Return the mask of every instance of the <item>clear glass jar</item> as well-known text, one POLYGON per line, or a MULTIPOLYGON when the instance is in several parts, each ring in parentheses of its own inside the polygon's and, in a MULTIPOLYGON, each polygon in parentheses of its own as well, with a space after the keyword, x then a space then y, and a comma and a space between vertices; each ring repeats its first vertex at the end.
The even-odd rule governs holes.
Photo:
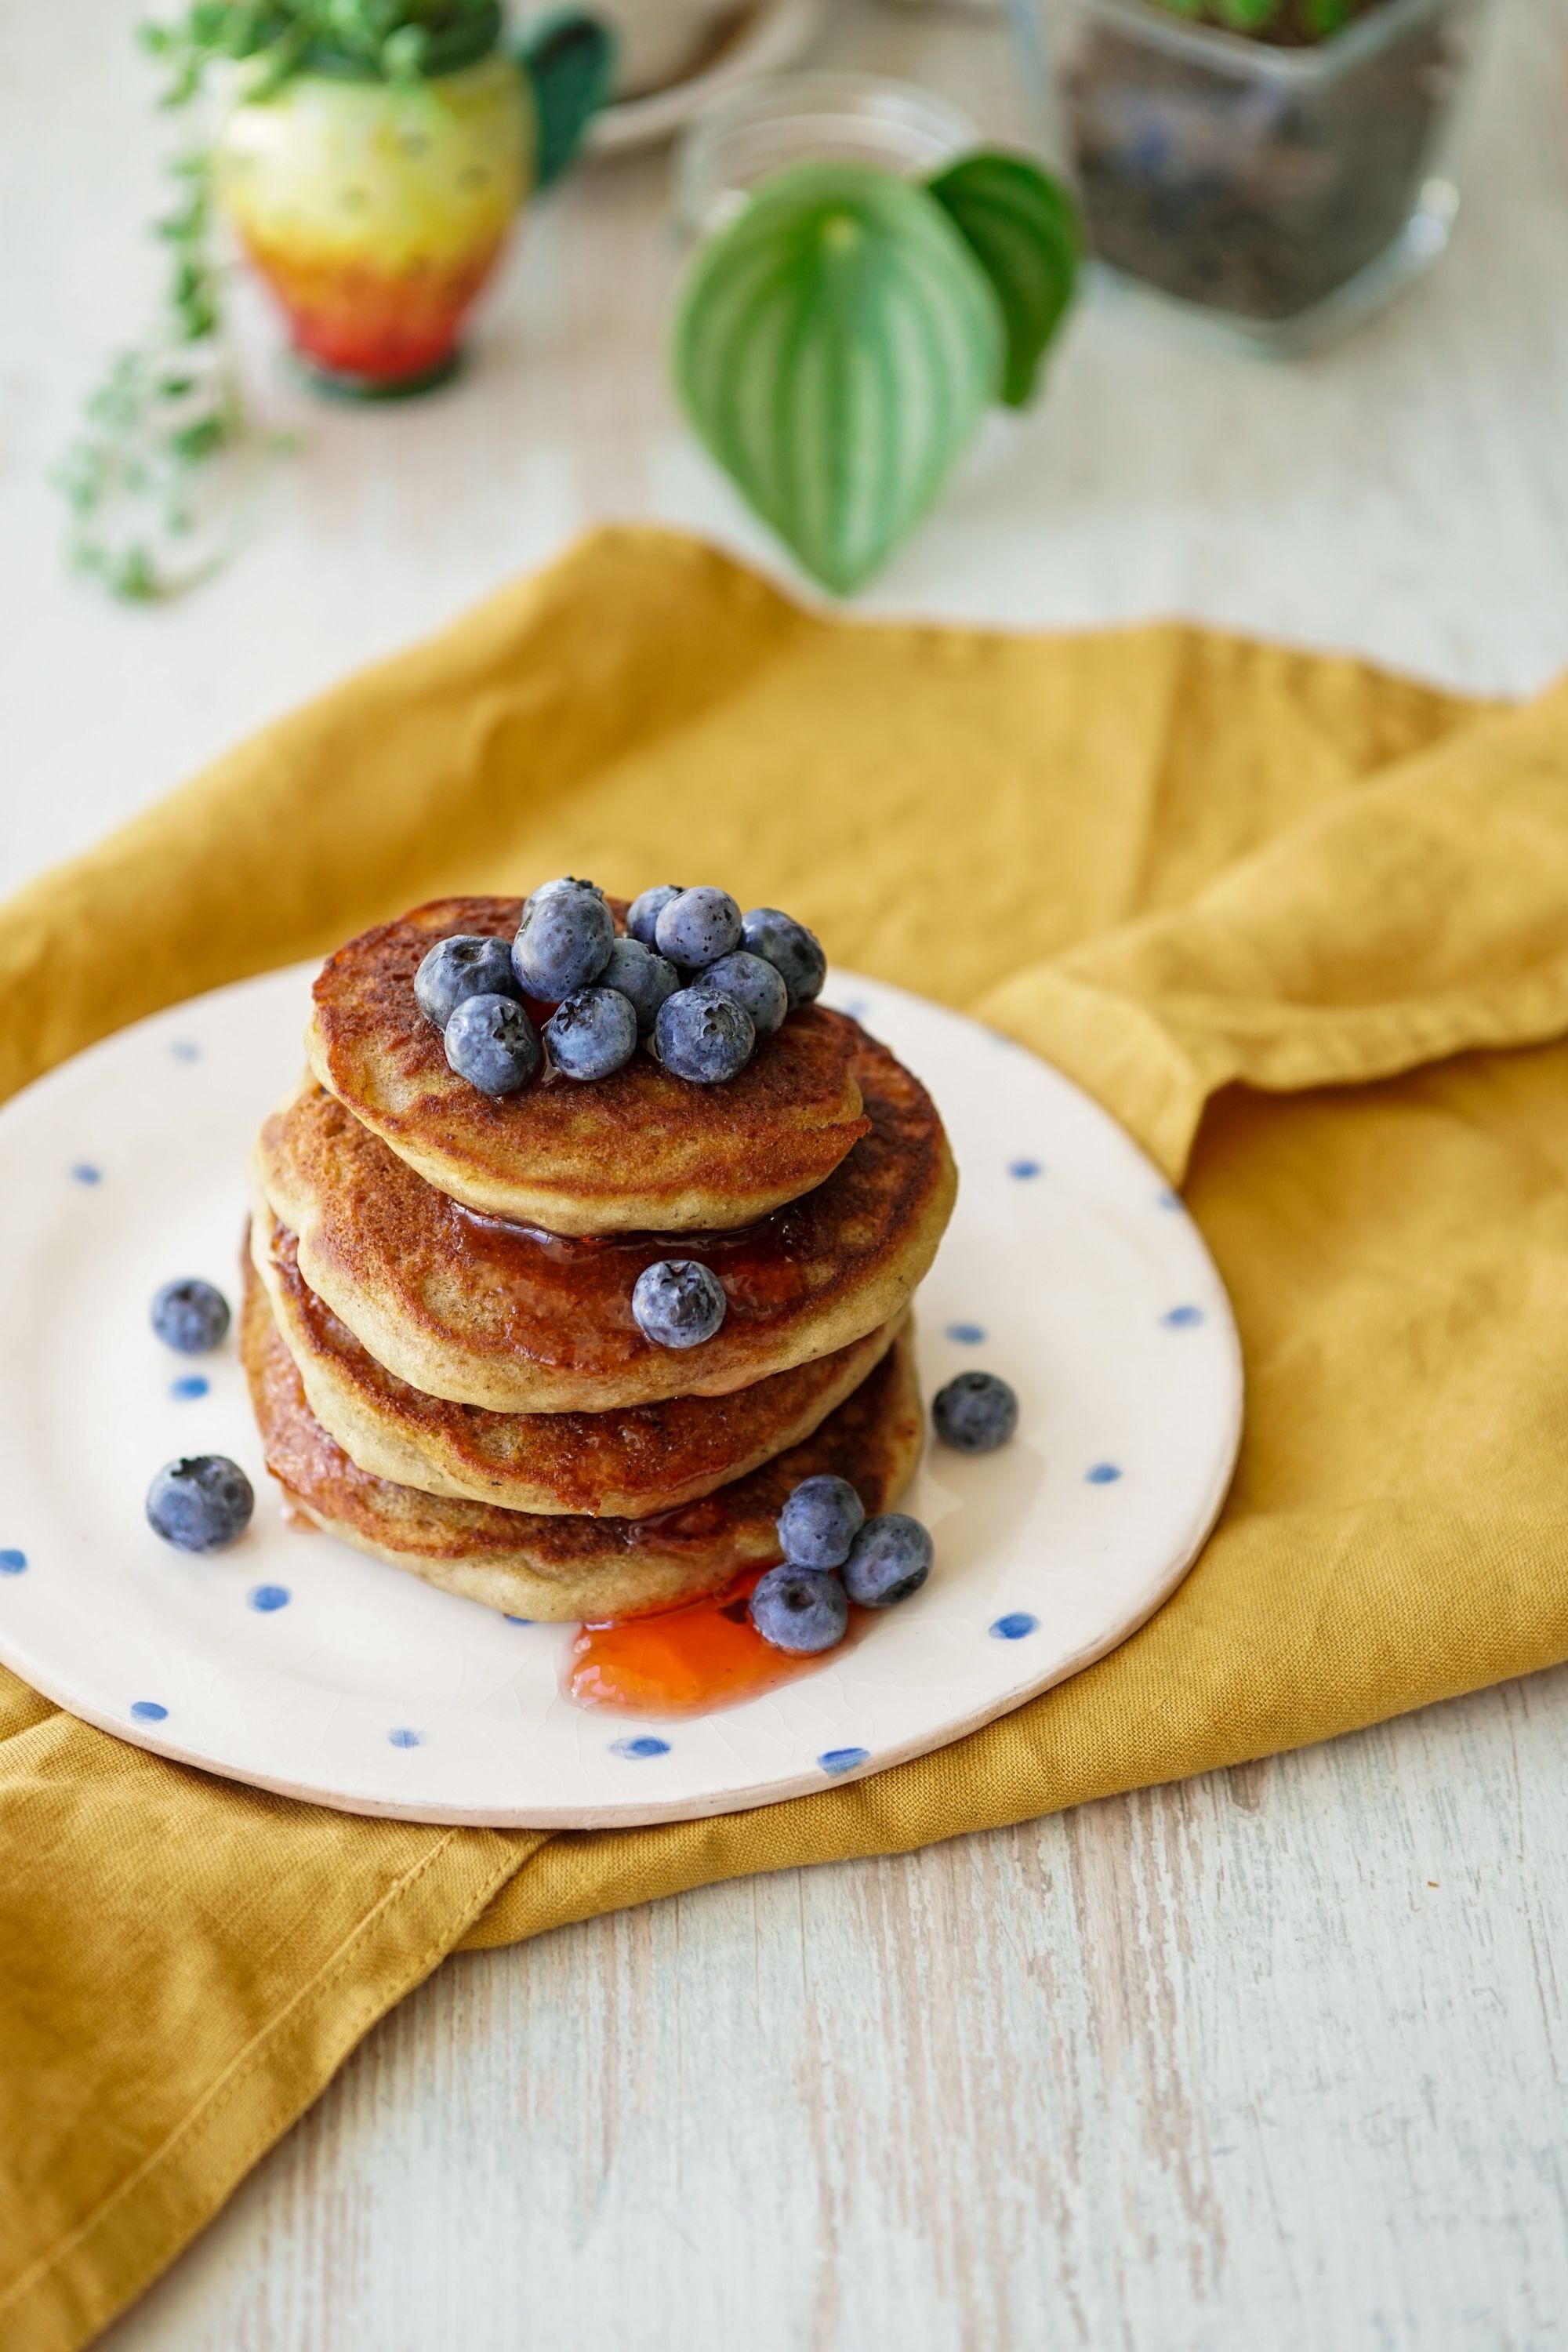
POLYGON ((1092 250, 1111 269, 1226 324, 1250 342, 1287 352, 1325 341, 1389 298, 1445 248, 1459 203, 1453 162, 1458 100, 1467 78, 1475 0, 1381 0, 1337 35, 1313 47, 1285 47, 1181 18, 1151 0, 1012 0, 1025 72, 1047 75, 1050 142, 1076 180, 1092 250))
POLYGON ((686 134, 678 158, 676 206, 679 224, 692 236, 708 236, 734 215, 758 182, 789 164, 808 159, 873 163, 910 176, 928 176, 955 156, 982 143, 976 124, 963 110, 931 91, 882 75, 812 69, 763 78, 704 110, 686 134))

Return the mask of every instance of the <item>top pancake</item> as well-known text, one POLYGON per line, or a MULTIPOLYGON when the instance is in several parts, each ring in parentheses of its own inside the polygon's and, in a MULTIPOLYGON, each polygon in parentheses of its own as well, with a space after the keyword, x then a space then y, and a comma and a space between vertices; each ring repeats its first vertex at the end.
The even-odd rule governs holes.
MULTIPOLYGON (((813 1004, 792 1013, 736 1078, 713 1086, 677 1079, 643 1049, 610 1077, 583 1084, 550 1069, 511 1097, 489 1097, 449 1070, 440 1033, 420 1014, 412 989, 416 970, 433 943, 458 933, 511 937, 521 920, 521 900, 475 896, 440 899, 364 933, 328 959, 315 984, 306 1048, 316 1078, 428 1182, 471 1209, 569 1235, 634 1230, 723 1230, 750 1223, 823 1182, 866 1129, 851 1062, 858 1033, 841 1016, 813 1004)), ((623 929, 625 906, 613 904, 623 929)))

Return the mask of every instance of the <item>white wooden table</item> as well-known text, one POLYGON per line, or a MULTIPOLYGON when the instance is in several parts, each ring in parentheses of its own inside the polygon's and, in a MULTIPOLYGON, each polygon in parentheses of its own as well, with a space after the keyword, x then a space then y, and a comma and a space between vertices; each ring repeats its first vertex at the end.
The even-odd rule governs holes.
MULTIPOLYGON (((973 2352, 1077 2346, 1144 2352, 1486 2352, 1568 2340, 1568 2195, 1565 2191, 1568 1669, 1317 1750, 898 1860, 721 1887, 450 1966, 382 2027, 203 2242, 111 2336, 115 2352, 973 2352)), ((642 158, 580 178, 539 215, 489 314, 472 379, 430 406, 359 415, 313 408, 263 361, 268 413, 310 436, 278 473, 248 546, 223 579, 173 611, 124 612, 60 570, 58 507, 44 481, 105 343, 134 331, 154 264, 142 238, 159 136, 127 36, 136 0, 8 0, 0 13, 0 889, 89 841, 238 734, 363 659, 412 638, 599 515, 667 518, 773 560, 676 424, 658 353, 675 255, 664 224, 665 161, 642 158)), ((1284 372, 1182 343, 1142 305, 1099 293, 1079 317, 1040 413, 994 425, 940 513, 865 600, 869 608, 1072 625, 1171 610, 1373 656, 1470 688, 1531 689, 1568 656, 1568 29, 1554 0, 1501 0, 1456 247, 1407 301, 1331 356, 1284 372)), ((1011 105, 1001 37, 969 14, 880 12, 844 0, 827 47, 939 82, 1002 130, 1011 105)))

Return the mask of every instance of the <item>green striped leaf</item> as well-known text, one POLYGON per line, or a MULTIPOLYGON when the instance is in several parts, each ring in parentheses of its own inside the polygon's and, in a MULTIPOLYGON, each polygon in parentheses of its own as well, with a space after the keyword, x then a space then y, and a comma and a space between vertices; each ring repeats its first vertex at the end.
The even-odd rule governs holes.
POLYGON ((1025 158, 988 151, 965 157, 930 183, 930 193, 952 217, 990 279, 1001 306, 1006 330, 1006 353, 1000 394, 1010 405, 1024 406, 1033 395, 1041 360, 1071 300, 1082 247, 1073 203, 1063 187, 1025 158))
POLYGON ((697 253, 679 295, 673 363, 678 389, 697 432, 748 501, 820 583, 846 594, 873 573, 931 504, 976 426, 1001 378, 1004 336, 1000 308, 984 272, 942 208, 921 188, 867 165, 805 163, 767 180, 736 219, 697 253))

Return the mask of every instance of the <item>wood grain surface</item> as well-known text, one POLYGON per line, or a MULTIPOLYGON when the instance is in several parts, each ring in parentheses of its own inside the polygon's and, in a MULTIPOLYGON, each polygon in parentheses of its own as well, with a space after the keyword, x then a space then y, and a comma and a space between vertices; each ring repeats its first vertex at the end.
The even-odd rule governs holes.
MULTIPOLYGON (((207 2235, 107 2341, 126 2352, 1534 2352, 1568 2337, 1563 1953, 1568 1947, 1568 1670, 1302 1754, 896 1860, 715 1889, 449 1966, 382 2027, 207 2235)), ((243 330, 265 416, 305 436, 267 483, 247 546, 210 589, 167 612, 119 610, 63 572, 48 472, 102 351, 135 331, 157 261, 145 238, 161 127, 128 39, 138 0, 73 0, 68 54, 50 0, 0 7, 0 505, 1 888, 90 840, 251 725, 428 627, 600 516, 658 517, 783 567, 679 427, 659 353, 678 251, 667 224, 667 158, 637 158, 576 178, 531 220, 479 335, 473 373, 443 400, 371 415, 313 406, 277 363, 271 323, 247 300, 243 330)), ((1177 334, 1153 307, 1099 289, 1079 313, 1039 411, 989 426, 949 498, 864 601, 864 608, 1072 626, 1169 610, 1380 658, 1476 690, 1531 689, 1568 654, 1568 20, 1560 0, 1496 0, 1463 214, 1452 252, 1417 290, 1339 350, 1292 369, 1247 362, 1177 334)), ((839 4, 826 53, 936 82, 1001 132, 1015 109, 1000 27, 971 11, 839 4)))

